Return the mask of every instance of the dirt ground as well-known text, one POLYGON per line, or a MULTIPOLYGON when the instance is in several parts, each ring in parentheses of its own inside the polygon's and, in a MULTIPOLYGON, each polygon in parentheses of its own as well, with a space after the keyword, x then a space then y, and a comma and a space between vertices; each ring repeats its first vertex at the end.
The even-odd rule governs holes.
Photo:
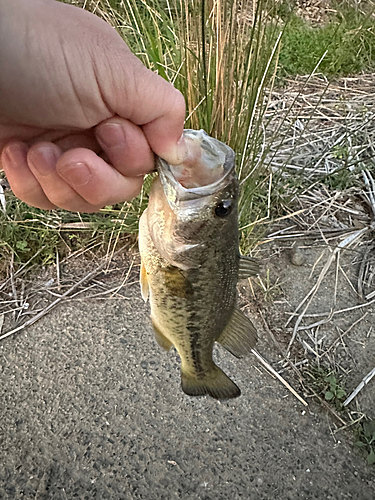
MULTIPOLYGON (((365 248, 358 247, 340 253, 339 259, 334 258, 300 324, 296 339, 291 349, 291 359, 303 366, 320 366, 334 372, 349 395, 361 381, 375 366, 375 300, 365 300, 359 296, 357 289, 359 268, 365 248)), ((249 299, 248 306, 250 311, 262 311, 269 328, 282 349, 286 351, 294 330, 296 319, 304 307, 301 307, 296 315, 292 316, 298 306, 315 285, 324 267, 334 251, 336 246, 328 246, 318 242, 314 243, 301 241, 297 242, 274 244, 258 253, 270 275, 270 290, 267 305, 267 297, 259 286, 256 292, 256 300, 251 300, 252 293, 247 284, 243 284, 243 296, 249 299), (298 257, 303 265, 292 265, 298 247, 298 257)), ((369 382, 348 407, 355 414, 364 414, 371 418, 375 418, 375 380, 369 382)), ((271 351, 279 355, 271 339, 269 345, 271 351)), ((375 265, 375 253, 373 249, 369 255, 375 265)), ((277 363, 277 356, 270 354, 273 361, 277 363)))
MULTIPOLYGON (((190 399, 180 390, 179 361, 175 352, 165 353, 154 342, 148 307, 141 299, 137 276, 137 259, 136 255, 129 273, 129 262, 116 258, 109 269, 83 285, 74 299, 62 303, 32 326, 1 341, 0 346, 0 390, 1 394, 0 439, 1 450, 0 499, 130 499, 143 498, 226 499, 230 498, 337 499, 373 500, 375 493, 374 471, 353 448, 350 434, 344 431, 335 432, 340 425, 299 386, 288 369, 282 374, 309 404, 305 407, 252 357, 239 361, 219 348, 215 354, 218 364, 241 386, 242 396, 234 401, 219 402, 207 397, 190 399)), ((292 266, 288 247, 263 250, 263 269, 270 268, 270 279, 280 278, 281 290, 268 303, 254 282, 255 300, 246 281, 240 284, 240 302, 259 328, 260 338, 257 349, 278 370, 281 358, 259 314, 259 308, 278 342, 285 347, 292 326, 284 327, 287 311, 292 312, 316 277, 308 278, 318 250, 302 249, 306 260, 302 266, 292 266)), ((345 355, 340 364, 346 371, 346 354, 356 361, 346 379, 349 389, 354 388, 374 360, 375 333, 366 334, 374 321, 374 309, 367 308, 368 314, 343 340, 346 347, 337 351, 345 355)), ((72 285, 88 272, 88 266, 62 266, 61 280, 72 285)), ((353 405, 373 413, 374 385, 369 384, 353 405)), ((43 291, 30 297, 30 307, 41 308, 56 298, 43 291)), ((339 327, 344 328, 364 312, 355 312, 355 316, 337 318, 339 327)), ((291 360, 304 359, 306 355, 297 339, 291 360)), ((336 339, 337 332, 332 321, 319 332, 336 339)), ((327 293, 318 300, 317 312, 329 307, 328 279, 327 293)), ((344 292, 338 298, 338 306, 353 305, 353 299, 344 292)), ((11 318, 4 324, 3 333, 11 328, 11 318)))

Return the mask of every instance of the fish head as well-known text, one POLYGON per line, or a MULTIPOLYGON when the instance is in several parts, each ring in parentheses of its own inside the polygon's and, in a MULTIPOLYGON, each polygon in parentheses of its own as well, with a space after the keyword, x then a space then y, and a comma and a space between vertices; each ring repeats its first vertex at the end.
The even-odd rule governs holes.
POLYGON ((155 180, 150 193, 148 221, 150 235, 161 256, 169 263, 183 270, 200 267, 207 259, 209 251, 219 253, 226 248, 238 247, 238 231, 237 227, 238 211, 238 181, 235 170, 235 155, 232 149, 223 143, 210 137, 202 131, 185 131, 185 138, 189 148, 188 159, 180 166, 172 166, 158 157, 158 176, 155 180))

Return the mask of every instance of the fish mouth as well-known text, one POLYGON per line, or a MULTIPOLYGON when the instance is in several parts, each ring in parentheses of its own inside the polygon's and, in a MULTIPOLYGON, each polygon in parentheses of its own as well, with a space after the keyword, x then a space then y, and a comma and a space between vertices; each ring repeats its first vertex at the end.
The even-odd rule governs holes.
MULTIPOLYGON (((211 164, 214 163, 220 168, 220 176, 213 182, 195 187, 184 187, 176 177, 173 171, 176 167, 172 166, 160 157, 158 157, 156 163, 158 172, 165 196, 170 206, 174 210, 181 208, 185 208, 198 209, 206 204, 207 200, 218 192, 226 187, 232 179, 235 174, 235 153, 229 146, 209 136, 204 131, 185 130, 183 135, 195 138, 199 133, 198 140, 201 140, 201 147, 207 158, 208 155, 211 164)), ((195 167, 198 169, 209 169, 210 167, 205 165, 204 160, 195 167)))

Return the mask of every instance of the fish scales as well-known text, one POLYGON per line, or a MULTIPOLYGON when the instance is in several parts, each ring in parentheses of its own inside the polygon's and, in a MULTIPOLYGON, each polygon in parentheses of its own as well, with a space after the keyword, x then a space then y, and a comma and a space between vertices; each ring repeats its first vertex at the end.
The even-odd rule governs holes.
MULTIPOLYGON (((240 275, 256 274, 257 266, 254 260, 241 258, 238 249, 238 229, 237 218, 238 182, 234 168, 234 153, 229 147, 201 132, 185 131, 192 142, 199 133, 198 139, 204 146, 205 163, 202 161, 195 143, 191 163, 179 168, 179 181, 174 177, 172 168, 162 160, 158 160, 158 175, 151 188, 149 204, 140 220, 139 242, 142 262, 141 271, 142 296, 150 301, 152 321, 157 342, 167 351, 173 345, 179 353, 181 360, 181 381, 184 392, 190 395, 208 394, 218 399, 235 397, 240 394, 239 388, 213 363, 212 354, 214 343, 218 341, 231 352, 238 356, 251 350, 256 340, 256 332, 251 322, 236 307, 236 285, 240 275), (203 181, 207 162, 215 163, 215 159, 222 170, 216 181, 198 186, 194 177, 194 168, 199 168, 199 182, 203 181), (183 187, 185 171, 187 178, 195 187, 183 187), (206 158, 211 147, 213 158, 206 158)), ((211 180, 215 178, 215 172, 211 171, 207 177, 211 180)))

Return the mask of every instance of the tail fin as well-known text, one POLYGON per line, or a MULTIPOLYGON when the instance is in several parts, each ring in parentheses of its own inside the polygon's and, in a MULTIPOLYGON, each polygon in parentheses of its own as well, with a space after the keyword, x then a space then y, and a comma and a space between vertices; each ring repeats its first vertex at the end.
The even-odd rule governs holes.
POLYGON ((199 378, 193 375, 185 373, 181 370, 181 383, 183 391, 190 396, 198 396, 207 394, 216 399, 228 399, 240 396, 241 392, 237 385, 218 367, 214 364, 214 368, 203 377, 199 378))

